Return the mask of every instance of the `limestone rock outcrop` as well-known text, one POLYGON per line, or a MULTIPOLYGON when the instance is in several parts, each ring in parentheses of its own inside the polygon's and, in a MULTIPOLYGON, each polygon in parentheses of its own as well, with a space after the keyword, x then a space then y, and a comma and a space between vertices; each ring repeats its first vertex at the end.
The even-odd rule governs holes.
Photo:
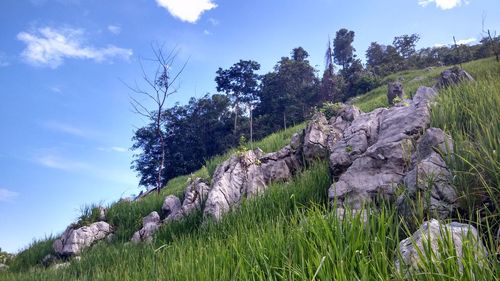
POLYGON ((394 99, 398 98, 401 100, 403 99, 404 95, 404 91, 403 84, 400 82, 390 82, 392 83, 388 83, 388 89, 387 96, 389 105, 393 105, 394 103, 394 99))
POLYGON ((303 151, 304 159, 309 163, 315 160, 320 159, 325 159, 328 155, 328 144, 329 126, 328 122, 326 118, 323 113, 317 112, 312 118, 305 129, 304 134, 303 147, 303 151))
POLYGON ((474 79, 469 73, 462 69, 458 67, 453 67, 442 72, 438 82, 437 85, 438 88, 444 88, 461 83, 462 82, 470 81, 474 81, 474 79))
POLYGON ((143 226, 139 231, 135 232, 131 240, 132 242, 136 243, 141 242, 143 241, 148 242, 152 241, 154 233, 159 229, 161 225, 161 221, 160 216, 156 211, 153 211, 147 216, 143 218, 143 226))
POLYGON ((330 157, 330 165, 335 181, 329 190, 329 198, 336 201, 339 207, 348 207, 359 210, 364 204, 373 202, 377 199, 385 199, 394 200, 396 188, 402 181, 411 166, 412 153, 414 145, 429 126, 430 120, 429 103, 437 94, 432 88, 422 87, 417 90, 414 98, 405 105, 392 107, 388 109, 383 108, 359 115, 344 131, 342 139, 332 146, 330 157))
POLYGON ((164 202, 162 206, 162 216, 166 218, 167 218, 176 214, 181 210, 182 205, 180 199, 176 196, 172 195, 168 195, 164 200, 164 202))
POLYGON ((84 249, 90 247, 94 243, 100 240, 104 239, 113 232, 113 228, 106 222, 101 221, 93 223, 88 226, 84 226, 79 228, 73 228, 73 226, 68 227, 65 231, 61 236, 61 237, 54 241, 53 246, 54 251, 58 254, 62 256, 68 256, 77 255, 81 253, 84 249))
POLYGON ((201 210, 208 196, 208 192, 210 188, 201 178, 197 178, 190 181, 184 192, 184 200, 181 207, 175 212, 170 213, 164 220, 164 223, 171 221, 176 221, 181 219, 186 216, 190 215, 192 213, 197 210, 201 210))
POLYGON ((416 151, 412 156, 412 161, 410 170, 403 179, 403 183, 406 188, 405 192, 397 199, 397 206, 400 213, 407 216, 411 215, 415 205, 419 205, 431 215, 436 218, 443 219, 449 217, 457 207, 458 196, 455 189, 452 185, 452 176, 451 172, 448 168, 443 157, 452 157, 448 154, 453 150, 453 144, 450 136, 446 135, 441 129, 433 128, 429 128, 418 142, 416 151))
POLYGON ((423 259, 446 259, 451 258, 440 251, 440 243, 446 242, 446 245, 453 245, 456 252, 456 258, 460 268, 463 269, 463 265, 462 260, 464 256, 463 252, 464 246, 473 250, 474 256, 478 262, 488 254, 480 238, 476 229, 471 225, 454 222, 448 224, 444 224, 435 219, 423 223, 417 231, 412 236, 400 241, 398 250, 400 258, 396 258, 395 265, 398 270, 403 265, 411 270, 418 270, 418 267, 424 263, 423 259), (426 253, 432 254, 432 257, 425 254, 426 253))
POLYGON ((212 180, 212 184, 205 204, 204 215, 212 217, 216 220, 220 220, 221 216, 230 210, 233 206, 238 205, 241 199, 248 195, 256 195, 263 192, 266 187, 264 175, 260 166, 260 158, 263 153, 260 149, 256 149, 233 155, 217 167, 212 180))

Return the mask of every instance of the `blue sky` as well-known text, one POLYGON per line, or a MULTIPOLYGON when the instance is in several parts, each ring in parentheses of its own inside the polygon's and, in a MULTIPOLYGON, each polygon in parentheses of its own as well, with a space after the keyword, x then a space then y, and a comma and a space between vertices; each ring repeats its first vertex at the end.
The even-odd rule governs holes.
POLYGON ((486 16, 486 27, 500 32, 500 0, 366 0, 352 1, 330 0, 256 0, 250 1, 228 0, 24 0, 2 0, 0 4, 0 159, 0 248, 13 252, 25 247, 33 239, 59 233, 78 216, 81 205, 94 202, 110 202, 137 192, 138 179, 130 168, 132 154, 129 150, 134 129, 145 123, 132 113, 129 103, 130 92, 123 83, 142 83, 138 58, 151 56, 151 42, 162 42, 168 48, 179 47, 178 63, 189 62, 180 80, 180 91, 169 100, 169 105, 215 92, 214 76, 218 67, 228 67, 240 59, 253 59, 262 64, 262 72, 270 71, 280 57, 289 55, 292 48, 302 46, 309 52, 311 63, 321 70, 328 36, 333 36, 338 29, 345 27, 356 31, 355 46, 361 58, 370 42, 390 43, 395 35, 418 33, 422 36, 418 47, 452 43, 452 36, 469 43, 481 38, 482 18, 486 16))

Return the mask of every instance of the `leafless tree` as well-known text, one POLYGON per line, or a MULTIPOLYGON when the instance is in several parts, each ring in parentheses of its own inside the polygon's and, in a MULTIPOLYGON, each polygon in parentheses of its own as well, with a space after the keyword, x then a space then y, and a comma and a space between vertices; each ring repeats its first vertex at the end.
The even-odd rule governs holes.
POLYGON ((490 29, 485 30, 486 13, 483 13, 482 20, 482 33, 483 37, 487 39, 487 40, 486 44, 490 44, 492 48, 493 53, 495 54, 496 60, 498 62, 500 62, 500 49, 498 41, 498 39, 496 36, 496 32, 495 30, 493 37, 491 32, 490 29))
POLYGON ((145 118, 154 124, 155 131, 157 135, 158 144, 160 148, 160 154, 158 158, 156 189, 159 195, 162 185, 162 177, 165 166, 165 144, 164 133, 162 127, 162 112, 165 110, 167 98, 174 94, 178 91, 178 80, 181 74, 184 70, 188 61, 185 62, 178 71, 172 72, 172 67, 178 54, 178 49, 174 48, 166 53, 164 50, 164 45, 152 44, 151 47, 154 58, 149 59, 139 57, 139 61, 142 73, 142 78, 146 85, 146 89, 139 86, 136 81, 135 86, 126 85, 135 95, 130 97, 130 102, 133 112, 145 118), (144 67, 145 60, 155 65, 156 68, 152 75, 147 73, 144 67), (148 103, 152 104, 149 109, 148 103))

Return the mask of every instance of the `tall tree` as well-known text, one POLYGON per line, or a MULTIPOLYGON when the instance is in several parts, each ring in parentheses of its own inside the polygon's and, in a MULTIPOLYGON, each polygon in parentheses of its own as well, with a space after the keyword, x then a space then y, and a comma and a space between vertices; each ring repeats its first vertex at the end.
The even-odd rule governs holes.
POLYGON ((393 44, 399 54, 406 60, 416 53, 416 45, 420 38, 421 37, 417 34, 413 34, 409 35, 404 34, 406 35, 396 36, 393 41, 393 44))
MULTIPOLYGON (((141 60, 141 66, 144 82, 148 85, 148 89, 143 89, 136 85, 135 87, 129 87, 136 95, 140 96, 154 105, 148 109, 146 101, 140 99, 135 97, 130 97, 132 106, 135 113, 147 119, 149 123, 144 131, 140 129, 135 133, 141 135, 147 131, 148 134, 152 133, 150 129, 153 129, 153 136, 149 136, 156 144, 149 143, 150 147, 132 146, 134 150, 139 148, 156 150, 152 158, 147 158, 150 163, 149 168, 154 170, 156 175, 156 187, 158 195, 164 182, 162 175, 165 165, 165 133, 162 129, 162 113, 164 109, 167 98, 178 91, 174 84, 186 66, 187 62, 176 72, 172 74, 171 69, 177 54, 175 48, 166 54, 162 46, 151 46, 155 58, 147 60, 157 65, 153 75, 147 75, 141 60)), ((141 155, 139 154, 139 159, 144 160, 141 155)), ((151 183, 148 181, 144 181, 140 181, 144 183, 151 183)), ((135 159, 133 163, 137 163, 135 159)))
MULTIPOLYGON (((259 90, 259 84, 260 76, 254 72, 260 70, 260 64, 251 60, 241 60, 228 69, 219 68, 216 73, 217 75, 215 79, 217 86, 217 91, 226 93, 230 98, 233 104, 235 112, 234 127, 234 131, 236 134, 238 117, 240 113, 240 106, 242 102, 248 106, 250 115, 252 117, 253 106, 257 100, 257 94, 259 90)), ((250 126, 251 133, 250 134, 252 139, 252 135, 253 126, 250 126)))
POLYGON ((336 64, 342 66, 342 69, 346 69, 349 65, 353 58, 354 53, 355 49, 352 45, 355 35, 354 31, 350 31, 344 28, 343 28, 336 32, 336 36, 334 40, 334 60, 336 64))

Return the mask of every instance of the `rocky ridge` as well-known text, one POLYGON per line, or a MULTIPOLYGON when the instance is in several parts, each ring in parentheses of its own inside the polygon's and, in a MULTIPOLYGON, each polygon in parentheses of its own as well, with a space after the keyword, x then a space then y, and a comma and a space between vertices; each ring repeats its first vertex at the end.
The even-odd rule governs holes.
MULTIPOLYGON (((313 161, 320 159, 328 159, 334 181, 328 191, 328 197, 339 214, 343 214, 347 208, 356 212, 383 202, 395 203, 401 215, 410 216, 414 209, 414 201, 423 194, 430 199, 422 203, 428 215, 438 219, 446 219, 456 211, 458 197, 452 185, 452 175, 446 165, 445 159, 450 156, 453 146, 451 138, 438 128, 430 128, 430 106, 437 94, 434 88, 420 87, 410 100, 405 100, 389 108, 382 108, 366 113, 351 105, 345 105, 329 120, 321 113, 315 114, 302 133, 293 135, 290 144, 275 152, 265 154, 261 149, 243 151, 233 155, 217 167, 210 184, 199 178, 192 179, 186 188, 183 203, 178 197, 170 195, 165 198, 162 210, 152 212, 143 219, 143 227, 134 234, 130 241, 135 243, 152 240, 155 232, 164 224, 179 220, 197 211, 202 212, 205 219, 220 220, 224 214, 237 207, 243 199, 257 196, 263 193, 272 182, 287 181, 313 161)), ((103 239, 112 232, 112 227, 102 221, 89 226, 76 229, 70 228, 54 243, 54 248, 59 255, 76 255, 96 241, 103 239)), ((438 85, 446 83, 443 79, 438 85)), ((433 226, 434 220, 427 224, 433 226)))

